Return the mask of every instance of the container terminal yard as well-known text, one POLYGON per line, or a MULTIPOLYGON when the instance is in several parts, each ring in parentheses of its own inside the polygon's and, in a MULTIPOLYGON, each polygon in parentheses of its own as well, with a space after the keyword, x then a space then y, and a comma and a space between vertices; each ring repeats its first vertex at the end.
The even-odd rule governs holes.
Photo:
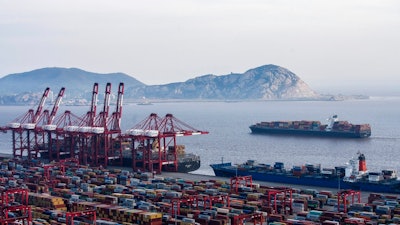
POLYGON ((52 111, 42 110, 50 89, 46 89, 36 110, 31 110, 1 129, 6 132, 12 132, 12 155, 1 156, 0 165, 0 224, 96 224, 103 225, 120 224, 124 225, 135 224, 151 225, 164 224, 197 225, 280 224, 400 224, 400 201, 397 195, 378 193, 364 193, 352 190, 339 190, 292 186, 286 186, 270 183, 254 183, 251 176, 240 176, 225 178, 178 173, 178 157, 176 137, 208 133, 193 128, 169 114, 163 119, 154 114, 123 134, 119 128, 122 112, 123 82, 119 86, 115 112, 109 113, 109 98, 111 91, 111 84, 107 84, 103 110, 97 115, 96 108, 98 85, 94 84, 91 107, 87 114, 81 117, 76 116, 69 111, 57 116, 56 113, 65 89, 61 89, 52 111), (121 167, 125 147, 131 152, 132 167, 121 167))
POLYGON ((66 160, 46 164, 28 165, 6 158, 1 161, 0 169, 1 203, 1 224, 160 224, 179 224, 183 225, 196 224, 282 224, 395 224, 400 222, 400 209, 398 196, 374 193, 362 193, 350 190, 333 190, 276 186, 268 186, 261 183, 254 183, 250 177, 234 177, 230 179, 189 174, 171 173, 156 174, 147 172, 132 172, 127 169, 111 167, 107 169, 80 165, 76 160, 66 160))

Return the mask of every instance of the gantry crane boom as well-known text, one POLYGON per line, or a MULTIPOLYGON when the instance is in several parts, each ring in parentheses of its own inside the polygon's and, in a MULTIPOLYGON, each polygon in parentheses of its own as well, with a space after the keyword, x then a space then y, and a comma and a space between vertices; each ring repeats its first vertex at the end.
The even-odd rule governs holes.
POLYGON ((50 89, 48 86, 45 90, 45 91, 42 96, 41 100, 38 106, 33 118, 31 119, 33 119, 32 123, 36 123, 37 120, 42 112, 44 105, 50 91, 50 89))
POLYGON ((115 113, 114 111, 111 123, 112 122, 111 126, 112 126, 110 130, 120 130, 120 129, 122 114, 123 97, 124 91, 124 83, 121 83, 119 84, 118 93, 116 107, 115 113))
POLYGON ((90 105, 90 109, 82 118, 78 125, 79 126, 83 129, 81 129, 82 132, 90 130, 89 128, 93 126, 94 126, 95 122, 97 107, 98 86, 98 83, 94 83, 93 87, 91 104, 90 105))
POLYGON ((54 104, 51 112, 49 116, 48 123, 48 124, 52 124, 53 122, 59 107, 61 103, 61 101, 65 91, 65 89, 63 86, 60 90, 60 91, 56 99, 55 104, 54 104))
POLYGON ((110 101, 111 87, 111 83, 107 83, 105 90, 104 103, 103 107, 103 111, 99 113, 100 114, 96 116, 96 120, 94 126, 99 127, 106 129, 107 127, 108 118, 110 101))
POLYGON ((91 114, 89 120, 89 124, 87 125, 93 126, 95 121, 96 112, 97 108, 98 92, 98 83, 94 83, 92 94, 91 107, 90 112, 91 114))
POLYGON ((107 83, 105 91, 104 103, 103 110, 103 114, 104 118, 107 118, 108 117, 110 101, 111 87, 111 83, 107 83))
POLYGON ((118 114, 119 119, 121 119, 122 115, 122 107, 123 101, 124 87, 124 83, 120 83, 119 85, 118 94, 117 102, 116 111, 118 114))

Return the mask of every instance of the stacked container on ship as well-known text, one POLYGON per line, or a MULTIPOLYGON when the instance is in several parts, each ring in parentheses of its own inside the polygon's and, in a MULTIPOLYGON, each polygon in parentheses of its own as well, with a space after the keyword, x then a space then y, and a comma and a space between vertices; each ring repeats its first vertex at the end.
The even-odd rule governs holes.
POLYGON ((333 115, 329 120, 328 124, 323 124, 319 121, 311 121, 307 120, 295 121, 281 121, 261 122, 254 124, 249 127, 252 133, 273 134, 298 135, 307 136, 337 137, 352 138, 366 138, 371 136, 371 128, 369 124, 353 124, 347 121, 339 121, 337 115, 333 115))
POLYGON ((239 165, 233 165, 231 162, 225 163, 210 164, 216 176, 228 177, 243 176, 251 176, 255 180, 270 182, 293 184, 299 185, 358 190, 363 191, 400 194, 400 180, 398 179, 396 170, 392 169, 385 169, 381 171, 368 171, 366 165, 366 160, 364 154, 358 153, 358 158, 351 158, 347 164, 334 167, 335 168, 324 168, 319 164, 312 164, 308 163, 303 165, 295 166, 286 169, 283 162, 276 162, 272 165, 270 164, 258 163, 254 160, 248 160, 244 163, 239 165))

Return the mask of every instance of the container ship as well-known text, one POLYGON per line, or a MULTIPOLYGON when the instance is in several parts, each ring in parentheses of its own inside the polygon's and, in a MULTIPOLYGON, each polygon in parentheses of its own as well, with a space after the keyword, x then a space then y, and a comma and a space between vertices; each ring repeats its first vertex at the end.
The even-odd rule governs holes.
MULTIPOLYGON (((177 145, 177 153, 178 151, 177 157, 178 165, 177 172, 182 173, 187 173, 192 172, 200 168, 201 164, 200 156, 193 153, 187 153, 185 150, 185 146, 183 145, 177 145)), ((123 152, 123 166, 130 167, 132 167, 132 153, 130 149, 125 149, 123 152)), ((152 159, 156 160, 158 156, 158 152, 154 152, 152 155, 152 159)), ((137 158, 140 159, 144 156, 141 155, 137 155, 137 158)), ((172 155, 168 157, 171 161, 173 160, 172 155)), ((168 170, 168 164, 165 168, 165 170, 168 170)), ((137 165, 138 167, 142 167, 142 165, 137 165)), ((171 166, 173 166, 172 163, 171 166)))
POLYGON ((397 194, 400 194, 400 181, 395 170, 391 169, 383 170, 380 172, 369 172, 366 167, 366 162, 364 154, 358 153, 358 157, 353 157, 346 165, 333 168, 321 168, 321 164, 307 164, 300 166, 295 166, 291 169, 286 169, 283 162, 275 162, 274 165, 260 164, 253 160, 249 160, 241 165, 233 165, 231 163, 210 164, 216 176, 228 177, 243 176, 251 176, 255 180, 279 183, 291 184, 322 187, 342 189, 349 189, 362 191, 397 194))
POLYGON ((337 115, 334 115, 327 120, 329 120, 328 124, 323 124, 319 121, 310 121, 306 120, 296 121, 280 121, 262 122, 254 124, 249 127, 252 133, 259 134, 279 134, 292 135, 313 136, 328 137, 361 138, 366 138, 371 136, 371 128, 369 124, 352 124, 347 121, 339 121, 337 115))
MULTIPOLYGON (((177 145, 177 168, 176 172, 183 173, 187 173, 192 172, 200 168, 201 164, 200 156, 196 154, 192 153, 187 153, 184 145, 177 145)), ((132 151, 129 146, 132 146, 127 142, 123 143, 122 160, 122 166, 132 168, 133 164, 132 151)), ((143 168, 143 155, 139 154, 135 156, 138 161, 136 166, 139 168, 143 168)), ((48 152, 42 152, 40 157, 42 161, 47 162, 49 158, 48 152)), ((174 171, 174 164, 168 164, 163 167, 163 170, 168 171, 174 171)), ((152 160, 158 160, 158 153, 155 149, 151 154, 152 160)), ((173 163, 174 158, 174 154, 167 154, 168 161, 173 163)), ((67 152, 63 152, 61 159, 70 158, 70 156, 67 152)), ((12 154, 3 154, 8 158, 12 158, 12 154)), ((52 158, 56 158, 56 155, 53 155, 52 158)))

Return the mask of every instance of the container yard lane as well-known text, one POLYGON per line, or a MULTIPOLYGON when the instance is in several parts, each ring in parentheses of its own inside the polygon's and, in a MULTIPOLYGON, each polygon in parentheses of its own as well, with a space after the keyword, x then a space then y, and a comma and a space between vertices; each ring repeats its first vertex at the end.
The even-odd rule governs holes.
MULTIPOLYGON (((198 181, 215 180, 219 180, 229 182, 231 178, 213 176, 188 173, 187 173, 165 172, 158 176, 165 177, 170 177, 178 179, 178 178, 186 180, 198 181)), ((322 187, 308 186, 298 185, 288 184, 278 183, 268 182, 253 180, 253 184, 258 185, 273 187, 287 187, 292 188, 296 190, 302 190, 306 189, 318 191, 329 191, 333 193, 338 193, 339 189, 328 188, 322 187)), ((373 192, 361 192, 361 202, 368 202, 368 196, 373 192)))

